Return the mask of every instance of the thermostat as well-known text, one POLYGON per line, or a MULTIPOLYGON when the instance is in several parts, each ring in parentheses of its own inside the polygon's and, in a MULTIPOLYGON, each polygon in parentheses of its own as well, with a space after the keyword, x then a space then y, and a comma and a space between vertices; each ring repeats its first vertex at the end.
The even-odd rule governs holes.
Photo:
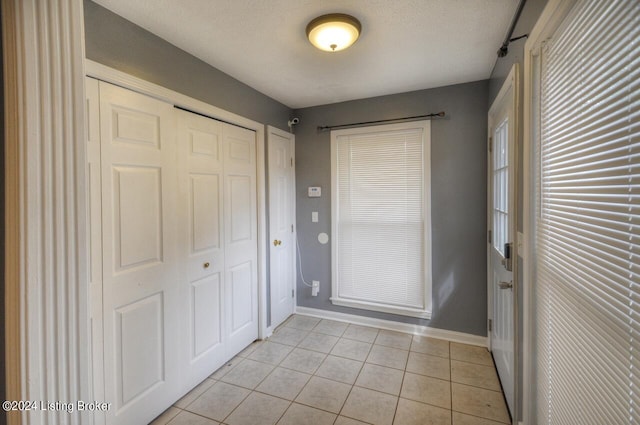
POLYGON ((321 187, 308 187, 308 197, 321 197, 321 187))

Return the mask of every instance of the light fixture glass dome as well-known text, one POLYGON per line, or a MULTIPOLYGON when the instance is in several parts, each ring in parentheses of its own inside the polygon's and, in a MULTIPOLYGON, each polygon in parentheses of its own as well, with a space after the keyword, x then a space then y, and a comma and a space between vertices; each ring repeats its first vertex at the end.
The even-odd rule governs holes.
POLYGON ((336 13, 321 16, 313 20, 307 25, 306 32, 309 39, 312 44, 321 50, 332 52, 343 50, 352 45, 358 39, 361 29, 361 24, 357 19, 349 15, 336 13))

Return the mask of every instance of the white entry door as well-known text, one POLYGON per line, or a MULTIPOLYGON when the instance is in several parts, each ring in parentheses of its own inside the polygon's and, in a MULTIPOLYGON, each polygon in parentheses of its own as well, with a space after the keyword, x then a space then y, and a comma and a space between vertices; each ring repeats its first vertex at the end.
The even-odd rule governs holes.
POLYGON ((185 239, 180 245, 185 249, 185 277, 180 288, 181 311, 185 321, 182 348, 182 364, 187 366, 185 373, 187 380, 185 391, 190 389, 203 380, 226 361, 223 320, 224 302, 224 290, 223 286, 225 269, 223 196, 223 124, 218 121, 176 109, 178 134, 178 157, 181 200, 179 204, 182 227, 181 232, 185 239))
POLYGON ((224 296, 226 332, 225 350, 228 356, 236 354, 258 338, 258 257, 257 252, 258 240, 257 217, 257 185, 256 132, 228 124, 223 124, 222 150, 224 167, 223 176, 224 247, 225 253, 224 296))
POLYGON ((491 327, 490 335, 491 349, 510 412, 514 417, 515 399, 516 362, 515 355, 515 332, 516 326, 514 278, 513 269, 516 259, 514 242, 515 236, 515 181, 514 177, 516 124, 517 69, 515 65, 489 112, 489 133, 488 178, 489 191, 488 214, 490 234, 488 250, 489 312, 491 327))
POLYGON ((179 380, 178 361, 174 345, 179 336, 177 300, 179 280, 178 276, 177 223, 173 212, 176 204, 177 180, 175 162, 176 155, 172 105, 108 84, 100 83, 100 127, 101 139, 103 294, 104 360, 105 399, 114 404, 107 414, 107 423, 122 425, 147 423, 173 402, 179 380))
POLYGON ((270 270, 271 327, 275 328, 285 320, 293 313, 295 301, 295 235, 294 231, 295 209, 294 135, 269 126, 268 133, 268 174, 269 198, 270 270))

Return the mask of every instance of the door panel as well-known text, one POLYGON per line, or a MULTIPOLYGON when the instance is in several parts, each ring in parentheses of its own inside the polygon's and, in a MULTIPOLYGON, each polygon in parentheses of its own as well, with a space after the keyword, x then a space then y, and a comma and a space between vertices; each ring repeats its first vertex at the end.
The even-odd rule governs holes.
POLYGON ((107 422, 125 425, 147 423, 174 401, 178 379, 178 360, 172 343, 178 336, 177 304, 178 270, 176 227, 174 210, 176 202, 175 145, 171 105, 101 82, 100 87, 100 120, 102 189, 103 279, 105 399, 114 402, 114 408, 107 412, 107 422))
POLYGON ((258 320, 257 307, 258 303, 257 226, 256 157, 256 134, 252 131, 230 125, 223 124, 224 185, 224 225, 225 273, 224 284, 227 330, 226 353, 231 356, 244 348, 258 337, 258 320))
POLYGON ((269 128, 268 141, 269 183, 269 202, 270 266, 271 310, 271 327, 275 328, 290 316, 293 312, 295 301, 294 295, 295 275, 295 245, 294 220, 294 198, 295 194, 293 161, 294 141, 294 136, 273 128, 269 128))
POLYGON ((515 383, 516 379, 515 360, 515 327, 513 262, 517 261, 513 247, 515 232, 515 199, 514 192, 515 174, 514 170, 515 162, 515 88, 513 84, 514 78, 509 78, 491 109, 489 115, 489 134, 491 147, 488 158, 489 206, 488 210, 489 226, 493 235, 488 247, 488 266, 490 307, 489 311, 492 327, 490 334, 491 349, 510 412, 515 415, 515 383))
POLYGON ((225 362, 223 318, 224 298, 223 279, 225 263, 222 204, 223 200, 222 127, 220 122, 180 110, 176 110, 179 149, 178 162, 180 185, 184 201, 180 203, 179 216, 183 218, 183 254, 186 259, 185 279, 181 284, 180 297, 182 309, 187 318, 183 328, 188 330, 183 337, 181 361, 186 379, 184 390, 189 390, 203 380, 225 362))

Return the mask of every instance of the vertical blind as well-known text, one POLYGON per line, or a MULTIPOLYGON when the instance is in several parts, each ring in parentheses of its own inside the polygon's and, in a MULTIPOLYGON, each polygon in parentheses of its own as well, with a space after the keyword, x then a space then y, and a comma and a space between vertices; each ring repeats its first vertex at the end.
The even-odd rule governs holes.
POLYGON ((541 52, 540 140, 537 149, 537 201, 535 255, 535 273, 537 424, 634 424, 640 421, 639 376, 640 250, 640 70, 640 3, 636 0, 586 0, 577 2, 541 52))
POLYGON ((336 231, 334 235, 334 276, 337 292, 332 295, 332 301, 346 300, 420 310, 425 310, 425 233, 424 212, 425 204, 424 127, 403 129, 375 131, 365 129, 336 131, 333 144, 334 164, 334 201, 334 224, 336 231))

